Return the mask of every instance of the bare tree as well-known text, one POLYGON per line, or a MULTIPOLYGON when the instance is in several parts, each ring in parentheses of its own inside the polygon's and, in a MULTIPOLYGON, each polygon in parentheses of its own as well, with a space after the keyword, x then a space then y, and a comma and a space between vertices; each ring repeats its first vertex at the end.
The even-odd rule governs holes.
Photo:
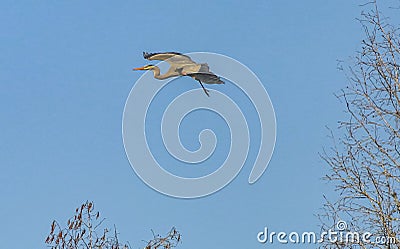
POLYGON ((165 237, 158 234, 156 236, 153 232, 153 239, 147 242, 147 247, 146 245, 145 249, 155 249, 160 248, 169 249, 177 246, 181 239, 181 236, 179 232, 174 228, 172 228, 165 237))
POLYGON ((371 233, 365 241, 360 237, 358 241, 354 239, 349 241, 344 238, 334 241, 324 240, 322 248, 400 248, 400 242, 400 139, 400 84, 399 80, 400 56, 400 35, 398 27, 391 25, 389 18, 384 18, 382 13, 378 10, 377 1, 367 4, 372 9, 363 13, 360 22, 365 33, 365 38, 362 42, 362 47, 345 71, 349 81, 349 86, 342 90, 338 97, 345 105, 348 120, 339 122, 339 135, 332 135, 333 144, 330 150, 324 150, 322 157, 329 167, 329 173, 324 179, 334 184, 339 195, 337 200, 331 203, 327 200, 324 210, 324 214, 320 216, 322 224, 321 230, 337 229, 335 225, 340 220, 347 221, 347 229, 342 228, 342 232, 356 232, 360 234, 371 233))
MULTIPOLYGON (((57 221, 53 221, 50 228, 50 232, 45 241, 52 249, 76 249, 80 248, 87 249, 126 249, 131 248, 128 243, 120 243, 118 239, 118 234, 114 225, 113 232, 108 228, 104 228, 103 224, 104 218, 100 218, 100 213, 94 210, 94 203, 88 201, 75 209, 75 215, 67 221, 67 226, 63 228, 57 221)), ((180 233, 173 227, 166 236, 154 235, 153 233, 153 239, 147 242, 145 249, 169 249, 177 246, 180 241, 181 237, 180 233)))

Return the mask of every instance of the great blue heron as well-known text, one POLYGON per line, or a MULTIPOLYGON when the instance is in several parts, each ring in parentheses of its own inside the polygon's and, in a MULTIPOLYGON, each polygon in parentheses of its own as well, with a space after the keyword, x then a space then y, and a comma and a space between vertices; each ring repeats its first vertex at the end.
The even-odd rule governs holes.
POLYGON ((209 96, 208 90, 203 86, 203 83, 210 84, 224 84, 224 82, 216 75, 210 71, 208 65, 205 63, 197 63, 192 60, 189 56, 179 53, 175 52, 153 53, 149 53, 143 52, 143 57, 148 60, 157 60, 166 61, 171 66, 165 74, 160 75, 160 68, 156 66, 152 65, 147 65, 139 68, 135 68, 132 70, 153 70, 154 78, 162 80, 167 78, 179 76, 187 76, 191 77, 199 82, 204 91, 207 96, 209 96))

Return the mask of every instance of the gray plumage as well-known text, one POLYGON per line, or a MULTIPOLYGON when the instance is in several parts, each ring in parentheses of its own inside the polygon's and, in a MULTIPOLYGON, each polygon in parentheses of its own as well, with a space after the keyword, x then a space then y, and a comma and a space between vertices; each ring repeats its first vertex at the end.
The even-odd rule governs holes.
POLYGON ((151 53, 143 52, 143 57, 148 60, 159 60, 167 62, 171 66, 165 74, 160 75, 160 70, 157 66, 151 65, 147 65, 141 68, 136 68, 133 70, 152 70, 156 79, 164 79, 172 77, 181 76, 187 76, 191 77, 199 82, 203 89, 205 93, 209 96, 208 91, 203 85, 202 83, 211 84, 224 84, 224 82, 216 75, 209 70, 208 64, 204 63, 197 63, 192 60, 189 56, 179 53, 175 52, 151 53))

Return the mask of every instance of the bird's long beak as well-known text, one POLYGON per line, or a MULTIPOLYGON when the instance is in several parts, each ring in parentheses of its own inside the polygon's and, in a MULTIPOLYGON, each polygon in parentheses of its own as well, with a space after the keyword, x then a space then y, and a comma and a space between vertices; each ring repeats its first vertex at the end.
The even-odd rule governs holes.
POLYGON ((139 67, 137 68, 133 68, 133 70, 147 70, 143 67, 139 67))

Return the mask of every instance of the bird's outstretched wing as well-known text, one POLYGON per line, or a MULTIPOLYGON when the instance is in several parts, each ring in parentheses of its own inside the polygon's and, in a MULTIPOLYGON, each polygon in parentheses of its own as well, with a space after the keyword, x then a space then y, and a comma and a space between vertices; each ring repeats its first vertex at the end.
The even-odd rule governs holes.
POLYGON ((212 84, 225 84, 225 82, 220 79, 220 77, 211 72, 198 72, 194 73, 189 73, 185 74, 195 79, 196 80, 203 82, 201 83, 212 84))
POLYGON ((207 63, 201 63, 203 64, 187 65, 186 65, 181 68, 177 68, 176 71, 182 75, 185 76, 189 76, 193 78, 198 81, 201 81, 202 83, 211 84, 224 84, 224 82, 219 77, 209 70, 209 67, 207 63))
POLYGON ((143 52, 143 57, 148 60, 158 60, 165 61, 171 64, 198 64, 192 60, 191 59, 189 56, 181 54, 182 53, 172 52, 152 53, 143 52))

